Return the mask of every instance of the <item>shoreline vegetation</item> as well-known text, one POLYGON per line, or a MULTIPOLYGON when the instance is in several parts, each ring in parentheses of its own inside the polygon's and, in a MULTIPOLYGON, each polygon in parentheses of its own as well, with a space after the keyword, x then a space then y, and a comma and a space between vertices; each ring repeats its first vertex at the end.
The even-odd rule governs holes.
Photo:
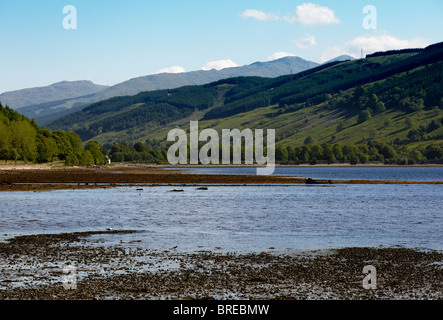
POLYGON ((261 252, 242 253, 201 251, 181 252, 173 248, 155 250, 137 247, 133 244, 104 245, 89 237, 115 237, 127 233, 138 233, 130 230, 116 230, 16 236, 0 243, 0 252, 2 271, 0 275, 0 300, 22 300, 26 299, 49 300, 107 300, 111 299, 176 300, 264 300, 390 300, 394 299, 411 300, 442 300, 443 273, 441 268, 443 253, 436 251, 422 251, 399 247, 391 248, 348 248, 305 250, 294 249, 289 252, 281 252, 269 248, 261 252), (365 275, 362 270, 368 264, 377 269, 376 289, 365 289, 363 283, 365 275), (74 289, 65 289, 63 268, 69 265, 77 269, 76 285, 74 289))
POLYGON ((382 180, 326 180, 281 176, 236 175, 198 174, 186 173, 180 168, 189 168, 198 166, 147 165, 122 165, 99 166, 85 167, 70 167, 43 165, 0 165, 0 191, 30 191, 64 189, 99 188, 130 186, 165 186, 220 185, 299 185, 306 184, 310 185, 335 184, 443 184, 443 181, 404 181, 382 180), (166 167, 173 170, 164 170, 166 167))

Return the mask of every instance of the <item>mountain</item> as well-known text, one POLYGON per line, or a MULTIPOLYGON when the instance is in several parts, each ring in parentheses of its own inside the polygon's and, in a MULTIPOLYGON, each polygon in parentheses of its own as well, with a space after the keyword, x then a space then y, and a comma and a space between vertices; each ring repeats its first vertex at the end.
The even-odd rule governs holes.
POLYGON ((273 78, 251 77, 238 77, 225 79, 199 86, 186 86, 175 89, 143 92, 133 96, 115 97, 92 104, 82 110, 58 119, 48 126, 54 130, 61 129, 76 132, 84 141, 95 140, 109 147, 118 142, 158 141, 165 146, 167 132, 177 126, 188 129, 190 120, 199 120, 200 129, 211 128, 219 130, 233 128, 276 129, 277 145, 302 146, 306 141, 318 143, 337 143, 357 145, 371 141, 378 141, 407 148, 419 148, 443 141, 442 113, 443 105, 443 42, 420 50, 378 53, 363 59, 325 64, 294 74, 273 78))
POLYGON ((57 100, 68 99, 97 93, 107 88, 108 86, 98 85, 86 80, 80 81, 62 81, 48 86, 24 89, 6 92, 0 94, 0 100, 3 104, 15 109, 19 109, 23 107, 33 105, 45 103, 57 100))
POLYGON ((45 103, 37 102, 25 109, 20 110, 25 116, 35 119, 37 123, 42 125, 47 123, 60 117, 78 110, 92 103, 114 97, 121 96, 134 95, 144 91, 151 91, 165 89, 171 89, 189 85, 199 85, 208 83, 222 79, 241 76, 275 77, 287 74, 300 72, 317 66, 319 64, 297 57, 285 57, 277 60, 266 62, 258 62, 245 66, 228 68, 220 70, 198 71, 170 74, 172 73, 163 73, 134 78, 107 88, 91 95, 85 96, 86 94, 71 99, 65 98, 51 99, 56 101, 45 101, 45 103))
POLYGON ((328 63, 340 61, 355 60, 355 58, 349 55, 342 55, 340 56, 339 56, 335 58, 325 62, 324 64, 328 64, 328 63))
POLYGON ((135 78, 113 86, 95 95, 94 98, 98 101, 117 96, 134 95, 144 91, 150 91, 176 88, 188 85, 200 85, 227 78, 243 76, 255 76, 272 78, 287 74, 300 72, 317 66, 319 64, 297 57, 285 57, 277 60, 266 62, 256 62, 246 66, 226 68, 221 70, 195 71, 171 74, 172 73, 164 73, 151 75, 135 78))

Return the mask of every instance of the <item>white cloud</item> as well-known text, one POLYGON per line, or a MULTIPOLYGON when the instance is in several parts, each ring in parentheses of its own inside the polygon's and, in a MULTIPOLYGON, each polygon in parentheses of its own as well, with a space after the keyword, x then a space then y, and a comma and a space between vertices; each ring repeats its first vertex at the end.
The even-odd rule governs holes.
POLYGON ((269 62, 270 61, 277 60, 286 57, 291 56, 295 57, 296 55, 291 53, 285 52, 276 52, 267 58, 269 62))
POLYGON ((335 12, 327 7, 323 7, 312 3, 305 3, 296 7, 295 14, 290 14, 284 17, 287 22, 294 23, 300 23, 306 25, 320 25, 339 24, 340 20, 335 16, 335 12))
POLYGON ((368 34, 366 35, 359 36, 347 42, 340 46, 335 46, 327 48, 323 53, 321 57, 322 62, 332 59, 340 55, 347 54, 356 57, 360 57, 362 48, 365 55, 380 51, 395 50, 410 48, 422 48, 428 46, 430 42, 421 38, 407 39, 401 39, 385 34, 374 35, 368 34))
POLYGON ((161 69, 154 73, 154 74, 167 73, 184 73, 185 71, 185 69, 183 67, 179 66, 174 66, 170 67, 161 69))
POLYGON ((224 59, 226 60, 220 60, 207 62, 201 69, 206 71, 216 69, 214 70, 219 70, 232 67, 236 67, 240 66, 233 61, 229 59, 224 59))
POLYGON ((310 35, 306 35, 306 37, 298 40, 294 40, 295 45, 300 49, 307 49, 311 47, 317 45, 315 36, 310 35))
POLYGON ((241 13, 240 16, 244 18, 253 18, 257 20, 262 21, 278 20, 280 19, 279 16, 272 13, 265 13, 265 12, 253 9, 248 9, 241 13))

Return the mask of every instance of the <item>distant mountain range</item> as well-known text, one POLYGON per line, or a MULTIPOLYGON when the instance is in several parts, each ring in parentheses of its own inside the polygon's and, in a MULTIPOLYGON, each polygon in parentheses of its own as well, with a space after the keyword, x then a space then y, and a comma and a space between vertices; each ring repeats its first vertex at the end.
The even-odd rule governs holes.
MULTIPOLYGON (((0 101, 19 111, 27 117, 35 119, 38 124, 44 125, 58 118, 79 110, 92 103, 119 96, 135 95, 141 92, 176 88, 189 85, 200 85, 228 78, 243 76, 256 76, 268 78, 274 78, 282 75, 295 74, 316 67, 318 63, 305 60, 299 57, 285 57, 277 60, 265 62, 256 62, 245 66, 228 68, 220 70, 196 71, 181 73, 161 73, 134 78, 112 86, 105 86, 97 85, 89 81, 60 82, 47 87, 33 88, 7 92, 0 95, 0 101)), ((351 56, 340 56, 333 61, 353 60, 351 56)))
POLYGON ((26 106, 35 105, 63 99, 71 99, 76 97, 94 94, 108 88, 108 86, 94 84, 93 82, 85 80, 80 81, 62 81, 48 86, 31 88, 24 89, 6 92, 0 94, 0 100, 3 105, 7 105, 14 109, 19 109, 26 106))
POLYGON ((272 78, 287 74, 300 72, 315 67, 318 63, 308 61, 298 57, 285 57, 277 60, 266 62, 256 62, 252 64, 244 66, 227 68, 219 70, 211 70, 205 71, 201 70, 182 73, 164 73, 134 78, 116 85, 94 95, 94 99, 98 101, 117 96, 135 95, 143 91, 150 91, 176 88, 188 85, 201 85, 227 78, 243 76, 255 76, 272 78))

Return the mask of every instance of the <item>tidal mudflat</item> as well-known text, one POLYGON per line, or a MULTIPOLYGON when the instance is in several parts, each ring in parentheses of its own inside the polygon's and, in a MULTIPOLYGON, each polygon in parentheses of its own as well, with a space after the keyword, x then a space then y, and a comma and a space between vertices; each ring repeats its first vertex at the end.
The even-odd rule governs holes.
POLYGON ((160 299, 365 299, 442 299, 443 268, 443 254, 436 252, 423 252, 402 248, 350 248, 319 250, 298 250, 282 253, 269 251, 246 254, 204 252, 184 253, 171 248, 160 251, 138 248, 136 243, 111 246, 92 244, 87 240, 90 236, 106 233, 111 236, 135 231, 118 231, 48 235, 20 236, 0 245, 1 266, 0 285, 0 299, 160 299), (377 270, 376 289, 364 289, 363 282, 365 275, 362 271, 365 265, 373 265, 377 270), (63 271, 64 266, 61 261, 76 267, 76 288, 65 288, 64 283, 66 275, 63 271))

